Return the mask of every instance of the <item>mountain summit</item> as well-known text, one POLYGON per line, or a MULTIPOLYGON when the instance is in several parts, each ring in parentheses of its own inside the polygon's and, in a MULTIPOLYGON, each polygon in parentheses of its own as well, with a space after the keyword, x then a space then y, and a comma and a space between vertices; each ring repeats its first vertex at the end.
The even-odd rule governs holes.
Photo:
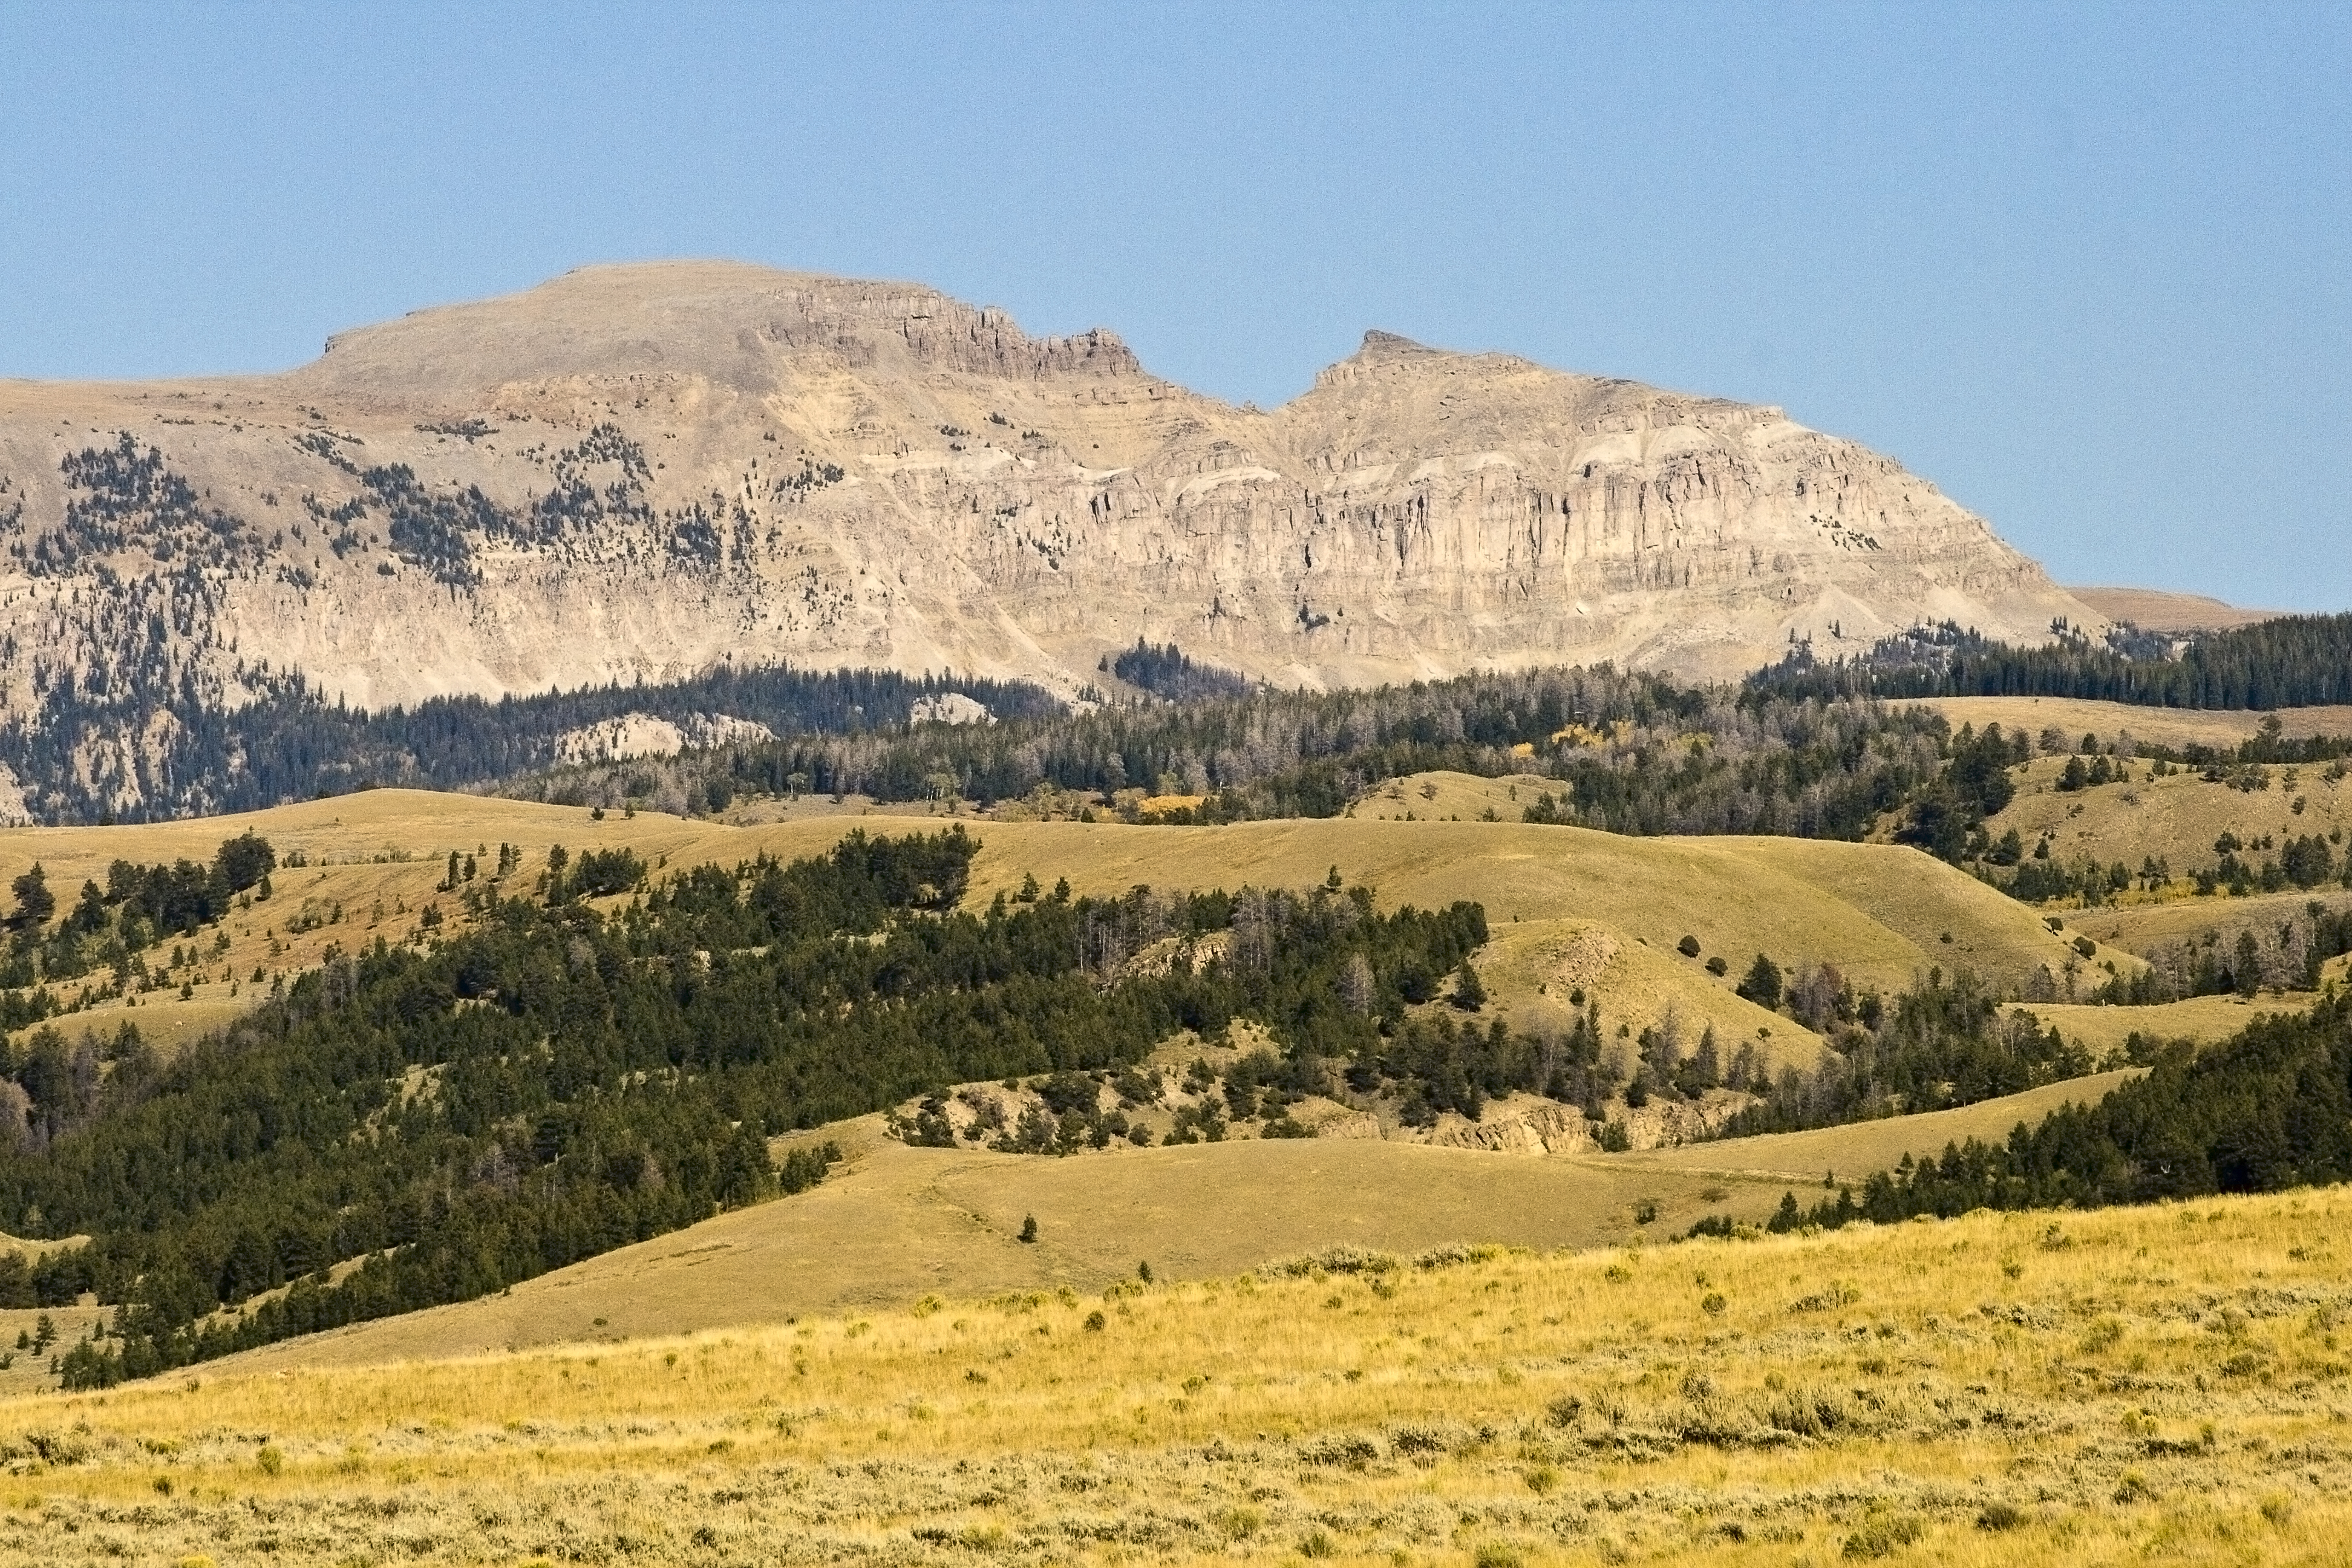
POLYGON ((1827 647, 1947 617, 2006 639, 2038 640, 2055 618, 2099 620, 1971 514, 1888 459, 1758 407, 1552 370, 1505 354, 1435 351, 1381 331, 1279 409, 1236 408, 1157 378, 1109 331, 1032 339, 1006 315, 921 287, 701 262, 588 268, 506 299, 436 308, 335 336, 318 361, 285 374, 150 384, 0 384, 0 710, 33 721, 58 689, 152 691, 158 723, 178 704, 234 706, 257 672, 295 673, 357 706, 678 677, 726 661, 965 671, 1082 689, 1105 653, 1146 637, 1279 684, 1367 684, 1501 667, 1603 661, 1728 677, 1779 657, 1795 637, 1827 647))

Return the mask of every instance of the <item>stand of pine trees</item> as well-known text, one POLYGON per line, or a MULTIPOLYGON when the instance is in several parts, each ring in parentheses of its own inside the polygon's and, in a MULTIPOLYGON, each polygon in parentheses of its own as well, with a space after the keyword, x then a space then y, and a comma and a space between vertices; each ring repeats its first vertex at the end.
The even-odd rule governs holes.
MULTIPOLYGON (((2352 995, 2335 994, 2301 1016, 2265 1015, 2227 1045, 2198 1050, 2183 1045, 2161 1051, 2147 1076, 2114 1091, 2097 1104, 2064 1106, 2031 1129, 2021 1121, 2005 1142, 1950 1144, 1940 1156, 1914 1162, 1907 1154, 1895 1171, 1871 1175, 1858 1195, 1849 1187, 1806 1208, 1790 1192, 1769 1228, 1783 1231, 1808 1225, 1834 1227, 1862 1220, 1889 1224, 1924 1214, 1948 1218, 1977 1209, 2059 1209, 2235 1193, 2270 1192, 2352 1179, 2352 995)), ((1709 1219, 1693 1234, 1730 1234, 1729 1223, 1709 1219)))

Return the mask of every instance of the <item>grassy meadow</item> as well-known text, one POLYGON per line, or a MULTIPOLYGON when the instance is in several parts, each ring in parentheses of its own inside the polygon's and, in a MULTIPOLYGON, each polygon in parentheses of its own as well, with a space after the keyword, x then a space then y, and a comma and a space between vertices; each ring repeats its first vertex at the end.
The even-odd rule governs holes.
POLYGON ((1416 1262, 1339 1251, 1315 1262, 1176 1283, 1024 1289, 674 1337, 367 1367, 234 1362, 99 1395, 41 1395, 0 1406, 0 1562, 887 1563, 1284 1562, 1485 1564, 1894 1561, 2031 1565, 2338 1562, 2352 1524, 2345 1241, 2352 1194, 2336 1190, 2078 1215, 1990 1215, 1822 1235, 1555 1251, 1446 1248, 1416 1262))
POLYGON ((2043 1028, 2056 1027, 2063 1037, 2081 1044, 2095 1059, 2104 1059, 2109 1052, 2123 1050, 2134 1032, 2158 1040, 2186 1039, 2200 1045, 2218 1043, 2234 1036, 2264 1013, 2301 1013, 2313 1000, 2308 993, 2267 994, 2253 1002, 2230 994, 2192 997, 2171 1003, 2133 1007, 2060 1004, 2016 1004, 2011 1010, 2033 1016, 2043 1028))
MULTIPOLYGON (((816 1190, 743 1209, 517 1284, 504 1293, 281 1342, 241 1359, 269 1367, 368 1364, 743 1326, 778 1319, 900 1306, 929 1292, 970 1296, 1036 1289, 1103 1290, 1148 1261, 1163 1279, 1202 1279, 1249 1269, 1270 1258, 1339 1246, 1412 1253, 1463 1240, 1543 1249, 1640 1247, 1715 1215, 1760 1225, 1793 1186, 1808 1200, 1827 1171, 1850 1180, 1974 1137, 1991 1142, 2070 1101, 2094 1101, 2137 1073, 2126 1068, 1945 1111, 1809 1131, 1695 1142, 1619 1154, 1543 1155, 1368 1138, 1256 1139, 1139 1150, 1122 1145, 1061 1157, 909 1147, 890 1137, 877 1115, 777 1140, 777 1147, 832 1140, 847 1158, 816 1190), (1040 1223, 1034 1243, 1016 1239, 1028 1217, 1040 1223)), ((1516 1108, 1497 1103, 1489 1122, 1499 1122, 1516 1108)))
MULTIPOLYGON (((2179 771, 2154 778, 2147 763, 2134 763, 2131 779, 2066 793, 2056 787, 2068 758, 2039 756, 2015 773, 2019 793, 2006 809, 1987 821, 1987 832, 1995 839, 2013 827, 2029 849, 2046 836, 2053 857, 2069 863, 2085 855, 2105 866, 2120 860, 2136 872, 2149 857, 2166 860, 2178 879, 2214 866, 2221 858, 2214 845, 2227 832, 2246 845, 2267 836, 2277 845, 2303 835, 2341 833, 2352 827, 2352 779, 2330 779, 2326 766, 2263 765, 2267 787, 2252 791, 2207 781, 2197 772, 2179 771)), ((2252 864, 2277 857, 2274 849, 2239 851, 2252 864)))
MULTIPOLYGON (((2045 729, 2055 728, 2074 742, 2088 732, 2109 743, 2126 734, 2138 741, 2177 748, 2190 746, 2233 747, 2258 735, 2263 714, 2250 710, 2168 709, 2072 698, 1974 696, 1908 700, 1902 705, 1927 707, 1942 714, 1955 729, 1965 723, 1980 730, 1992 723, 2038 738, 2045 729)), ((2278 710, 2284 736, 2291 739, 2352 734, 2352 707, 2316 706, 2278 710)))

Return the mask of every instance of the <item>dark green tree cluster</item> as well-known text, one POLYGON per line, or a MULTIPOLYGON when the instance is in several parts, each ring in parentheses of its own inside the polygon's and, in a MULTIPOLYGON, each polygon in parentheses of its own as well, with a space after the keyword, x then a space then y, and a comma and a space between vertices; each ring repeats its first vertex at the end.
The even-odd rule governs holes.
POLYGON ((15 904, 5 921, 9 939, 0 952, 0 1031, 13 1033, 100 997, 128 989, 161 986, 163 973, 206 956, 193 943, 175 947, 168 963, 152 967, 142 955, 151 947, 171 938, 190 936, 222 919, 242 894, 267 899, 276 855, 267 840, 248 831, 223 843, 210 865, 184 859, 169 864, 141 865, 119 859, 110 868, 107 888, 86 880, 77 901, 58 919, 58 900, 38 862, 12 881, 15 904), (110 966, 112 979, 61 999, 58 985, 110 966))
POLYGON ((1801 976, 1788 996, 1793 1013, 1830 1039, 1837 1052, 1811 1073, 1790 1066, 1769 1081, 1753 1085, 1763 1098, 1727 1123, 1726 1135, 1791 1131, 1962 1106, 2089 1073, 2095 1064, 2053 1028, 2042 1032, 2029 1017, 2002 1012, 2000 997, 1966 972, 1947 980, 1940 969, 1930 970, 1927 984, 1885 1004, 1875 995, 1857 996, 1825 965, 1801 976))
MULTIPOLYGON (((1323 693, 1268 690, 1179 704, 1111 709, 1027 722, 858 737, 796 737, 713 755, 705 765, 727 770, 744 791, 784 795, 794 786, 896 801, 934 798, 944 777, 960 795, 987 805, 1047 787, 1102 795, 1133 786, 1208 795, 1202 807, 1152 818, 1169 824, 1335 815, 1384 780, 1442 768, 1487 775, 1538 773, 1561 781, 1551 804, 1531 818, 1634 833, 1775 833, 1855 839, 1941 768, 1947 727, 1935 714, 1854 700, 1826 705, 1743 694, 1730 688, 1685 688, 1656 676, 1619 674, 1606 668, 1479 675, 1377 690, 1323 693)), ((1521 809, 1535 812, 1538 793, 1528 791, 1521 809)))
POLYGON ((1983 695, 2065 697, 2179 709, 2260 710, 2352 703, 2352 615, 2284 616, 2230 630, 2199 635, 2176 649, 2171 640, 2126 635, 2104 647, 2061 624, 2051 645, 2030 648, 2011 647, 1948 624, 1884 639, 1864 655, 1833 661, 1818 660, 1808 645, 1749 679, 1755 689, 1825 700, 1865 694, 1891 698, 1983 695))
POLYGON ((1897 837, 1954 864, 1973 854, 1980 858, 1990 853, 1982 824, 2013 800, 2016 788, 2008 770, 2031 759, 2032 743, 2021 731, 2007 737, 1996 722, 1979 733, 1965 723, 1947 748, 1947 760, 1933 780, 1912 795, 1908 819, 1897 837))
MULTIPOLYGON (((2161 1051, 2147 1076, 2113 1091, 2096 1105, 2066 1105, 2031 1128, 2021 1121, 2005 1142, 1948 1145, 1941 1156, 1916 1162, 1906 1154, 1895 1171, 1870 1176, 1858 1197, 1850 1187, 1807 1208, 1789 1193, 1769 1228, 1785 1231, 1807 1224, 1833 1227, 1863 1218, 1884 1225, 1927 1214, 1948 1218, 1978 1209, 2062 1209, 2230 1193, 2272 1192, 2352 1179, 2352 997, 2336 995, 2302 1016, 2265 1015, 2228 1044, 2199 1051, 2183 1045, 2161 1051)), ((1729 1234, 1729 1223, 1711 1218, 1693 1234, 1729 1234)))
POLYGON ((1026 684, 875 671, 805 671, 782 667, 740 670, 725 666, 693 679, 657 686, 609 686, 509 699, 450 698, 370 713, 328 700, 299 678, 250 669, 242 677, 254 700, 234 705, 206 700, 158 647, 135 678, 91 685, 61 676, 43 689, 38 711, 0 723, 0 759, 26 784, 28 804, 41 821, 53 824, 163 819, 252 810, 378 785, 446 789, 531 774, 554 764, 559 736, 635 711, 681 721, 720 711, 788 733, 849 736, 905 726, 916 702, 948 692, 964 694, 1011 720, 1059 710, 1052 697, 1026 684), (159 710, 178 721, 162 739, 163 755, 125 780, 87 775, 83 759, 110 737, 140 729, 159 710), (142 805, 126 811, 121 803, 134 789, 142 805))
MULTIPOLYGON (((110 863, 102 906, 137 916, 154 932, 192 934, 202 926, 215 923, 228 912, 236 895, 255 889, 278 868, 274 850, 268 840, 249 831, 223 843, 209 867, 183 858, 170 865, 139 865, 121 858, 110 863)), ((86 921, 92 918, 81 913, 92 904, 90 889, 86 888, 75 918, 86 921)))
POLYGON ((1250 684, 1239 674, 1190 658, 1176 644, 1156 645, 1139 637, 1134 647, 1100 661, 1100 668, 1131 686, 1170 700, 1182 702, 1212 698, 1244 696, 1250 684))

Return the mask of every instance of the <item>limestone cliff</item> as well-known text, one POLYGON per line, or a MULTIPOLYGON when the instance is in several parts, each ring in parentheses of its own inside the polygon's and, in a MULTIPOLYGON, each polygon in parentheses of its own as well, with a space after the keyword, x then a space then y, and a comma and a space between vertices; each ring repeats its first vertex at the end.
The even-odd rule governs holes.
POLYGON ((1235 408, 1151 376, 1110 332, 1032 340, 1005 316, 919 288, 695 262, 587 268, 514 297, 433 310, 333 338, 319 361, 284 375, 142 384, 0 384, 0 708, 30 716, 60 690, 152 699, 124 710, 137 723, 172 724, 174 703, 236 704, 264 670, 299 673, 358 706, 685 675, 723 660, 954 670, 1082 689, 1104 653, 1146 637, 1281 684, 1352 685, 1507 666, 1598 661, 1727 677, 1778 657, 1796 636, 1830 647, 1946 617, 2008 639, 2040 639, 2054 617, 2099 622, 1982 521, 1888 459, 1761 408, 1550 370, 1508 355, 1441 353, 1381 332, 1280 409, 1235 408))

